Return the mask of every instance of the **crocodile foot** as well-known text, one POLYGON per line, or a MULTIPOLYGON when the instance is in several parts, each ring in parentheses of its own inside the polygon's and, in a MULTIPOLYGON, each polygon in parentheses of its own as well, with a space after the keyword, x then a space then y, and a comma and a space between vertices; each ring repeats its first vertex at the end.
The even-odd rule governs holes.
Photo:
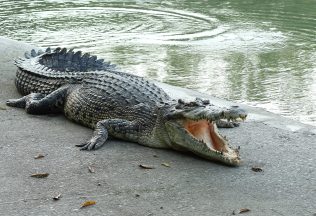
POLYGON ((6 105, 8 106, 20 108, 25 108, 33 102, 35 101, 39 101, 41 99, 45 97, 46 96, 40 93, 31 93, 31 94, 24 96, 18 99, 10 99, 6 101, 6 105))
POLYGON ((103 120, 105 121, 99 121, 96 126, 96 128, 94 131, 93 137, 88 141, 84 143, 76 145, 76 146, 81 148, 81 150, 86 150, 90 151, 91 150, 95 150, 99 148, 105 143, 108 138, 108 132, 104 124, 104 122, 107 122, 107 120, 103 120))
POLYGON ((95 150, 99 148, 105 143, 106 139, 105 137, 101 136, 95 136, 93 137, 88 141, 81 144, 78 144, 75 146, 80 147, 80 150, 86 150, 90 151, 91 150, 95 150))
POLYGON ((25 108, 26 102, 24 98, 19 98, 21 99, 10 99, 6 101, 6 105, 8 106, 21 108, 25 108))

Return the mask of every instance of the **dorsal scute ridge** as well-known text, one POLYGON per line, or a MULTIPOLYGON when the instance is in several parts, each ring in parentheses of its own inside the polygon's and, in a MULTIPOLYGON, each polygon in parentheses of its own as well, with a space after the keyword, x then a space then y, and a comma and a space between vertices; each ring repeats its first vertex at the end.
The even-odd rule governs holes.
POLYGON ((15 61, 15 65, 22 69, 34 74, 38 73, 38 66, 32 65, 34 62, 38 62, 39 64, 44 65, 46 70, 51 69, 54 71, 62 73, 71 72, 76 72, 80 73, 92 71, 110 71, 116 69, 116 65, 111 63, 110 61, 104 61, 104 59, 98 59, 98 57, 94 55, 90 55, 89 53, 84 53, 80 50, 75 52, 73 48, 69 49, 60 47, 54 48, 48 47, 45 51, 32 49, 31 51, 25 52, 24 57, 15 61))

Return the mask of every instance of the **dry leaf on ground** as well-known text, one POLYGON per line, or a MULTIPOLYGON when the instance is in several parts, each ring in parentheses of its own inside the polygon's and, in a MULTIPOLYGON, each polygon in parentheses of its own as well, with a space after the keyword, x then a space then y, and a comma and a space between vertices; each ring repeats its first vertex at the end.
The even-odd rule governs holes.
POLYGON ((38 155, 34 157, 34 159, 38 159, 43 158, 46 156, 42 154, 38 154, 38 155))
POLYGON ((170 164, 165 162, 161 164, 161 165, 169 168, 170 166, 170 164))
POLYGON ((61 194, 57 194, 59 195, 53 197, 53 200, 57 201, 58 200, 61 198, 61 194))
POLYGON ((141 164, 138 166, 144 169, 154 169, 154 167, 149 165, 141 164))
POLYGON ((250 211, 250 209, 246 208, 242 208, 239 210, 234 210, 232 213, 232 215, 242 214, 250 211))
POLYGON ((86 201, 81 205, 81 208, 87 207, 93 205, 97 204, 96 203, 96 201, 90 200, 86 201))
POLYGON ((260 167, 252 167, 251 170, 255 172, 263 172, 263 169, 260 167))
POLYGON ((94 173, 95 171, 95 170, 92 166, 88 166, 88 169, 90 173, 94 173))
POLYGON ((250 211, 251 210, 247 208, 243 208, 239 210, 239 214, 245 213, 250 211))
POLYGON ((49 176, 49 173, 34 173, 36 174, 32 174, 31 177, 38 178, 45 178, 49 176))

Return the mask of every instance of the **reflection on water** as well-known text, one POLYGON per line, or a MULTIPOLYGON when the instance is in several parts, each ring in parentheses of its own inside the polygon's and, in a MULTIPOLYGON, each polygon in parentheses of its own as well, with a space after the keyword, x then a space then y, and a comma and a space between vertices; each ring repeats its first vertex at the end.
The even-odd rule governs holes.
POLYGON ((1 1, 0 20, 1 35, 15 39, 26 41, 39 46, 61 46, 77 48, 96 54, 110 60, 130 72, 171 84, 193 89, 223 98, 256 106, 311 124, 316 125, 316 3, 307 0, 297 1, 293 0, 281 1, 260 1, 242 0, 227 1, 223 0, 199 1, 180 0, 176 1, 95 1, 86 1, 49 0, 25 1, 1 1))

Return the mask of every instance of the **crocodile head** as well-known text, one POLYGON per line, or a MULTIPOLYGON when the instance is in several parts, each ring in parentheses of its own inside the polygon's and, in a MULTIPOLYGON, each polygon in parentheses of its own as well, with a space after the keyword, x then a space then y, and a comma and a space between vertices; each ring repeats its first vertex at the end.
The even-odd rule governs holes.
POLYGON ((230 147, 226 138, 221 135, 217 129, 216 121, 223 119, 230 120, 234 120, 239 118, 243 120, 247 117, 247 113, 242 109, 236 106, 226 109, 220 108, 210 104, 208 100, 197 99, 195 101, 187 102, 187 103, 180 99, 178 102, 170 107, 165 115, 165 124, 167 132, 169 136, 172 147, 176 149, 182 149, 189 151, 206 159, 218 161, 232 166, 236 166, 240 164, 239 150, 230 147))

